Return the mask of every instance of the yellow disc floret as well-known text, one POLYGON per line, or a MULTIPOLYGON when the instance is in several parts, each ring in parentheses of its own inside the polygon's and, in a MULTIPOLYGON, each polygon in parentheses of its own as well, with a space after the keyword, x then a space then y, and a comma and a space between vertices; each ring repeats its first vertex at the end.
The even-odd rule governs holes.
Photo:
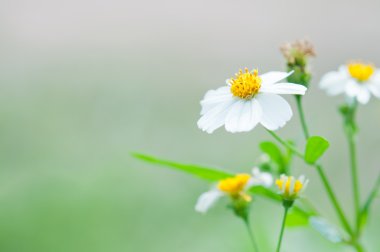
POLYGON ((261 79, 258 75, 258 70, 254 70, 253 72, 250 72, 246 67, 244 72, 240 69, 238 73, 234 76, 236 77, 230 79, 231 88, 230 89, 232 94, 237 97, 244 99, 249 99, 251 98, 259 92, 261 85, 262 80, 261 79))
POLYGON ((239 195, 244 189, 246 185, 251 177, 249 174, 237 174, 236 176, 222 180, 220 181, 218 185, 218 189, 224 192, 233 196, 239 195))
POLYGON ((351 76, 356 79, 360 82, 364 82, 368 80, 373 74, 375 70, 375 67, 371 64, 366 64, 359 62, 348 63, 348 70, 351 76))

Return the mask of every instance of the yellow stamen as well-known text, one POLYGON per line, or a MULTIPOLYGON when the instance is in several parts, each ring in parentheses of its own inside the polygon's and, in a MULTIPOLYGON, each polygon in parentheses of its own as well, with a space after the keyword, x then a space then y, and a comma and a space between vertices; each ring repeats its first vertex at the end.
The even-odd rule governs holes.
POLYGON ((283 187, 283 180, 279 179, 277 179, 275 183, 278 187, 281 191, 283 187))
POLYGON ((218 185, 218 189, 222 191, 231 195, 236 195, 240 193, 244 188, 249 180, 251 176, 248 174, 238 174, 234 177, 228 178, 220 181, 218 185))
POLYGON ((249 99, 251 98, 259 92, 261 85, 262 80, 261 79, 258 75, 258 70, 254 70, 253 72, 250 72, 246 67, 244 72, 240 69, 236 76, 230 80, 231 87, 230 89, 232 94, 237 97, 244 99, 249 99))
POLYGON ((294 185, 294 192, 297 193, 302 189, 303 185, 301 181, 300 180, 296 180, 295 184, 294 185))
POLYGON ((288 178, 285 184, 285 193, 288 194, 290 193, 290 189, 291 183, 293 179, 293 177, 288 177, 288 178))
POLYGON ((373 74, 375 70, 375 67, 371 64, 366 64, 359 62, 355 62, 348 64, 348 70, 351 76, 356 79, 360 82, 364 82, 368 80, 373 74))
POLYGON ((275 182, 279 189, 280 190, 286 195, 292 195, 297 194, 301 191, 303 187, 303 183, 299 180, 295 180, 295 178, 291 176, 289 177, 284 177, 280 179, 277 179, 276 182, 275 182), (291 192, 291 187, 293 180, 294 182, 294 186, 292 191, 291 192))

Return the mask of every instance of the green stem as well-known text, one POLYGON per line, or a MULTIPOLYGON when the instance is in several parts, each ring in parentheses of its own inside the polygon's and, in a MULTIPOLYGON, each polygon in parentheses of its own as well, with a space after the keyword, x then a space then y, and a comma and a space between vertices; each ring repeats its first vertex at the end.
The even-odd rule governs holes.
POLYGON ((344 213, 334 193, 329 181, 328 180, 326 174, 325 174, 321 165, 315 165, 316 168, 326 190, 330 200, 332 203, 340 220, 341 223, 349 234, 352 235, 353 233, 351 227, 348 222, 347 218, 344 213))
POLYGON ((284 213, 281 229, 278 242, 276 252, 280 252, 281 245, 282 243, 283 235, 284 233, 286 220, 289 208, 290 207, 284 207, 284 213))
POLYGON ((299 114, 300 120, 303 130, 306 141, 310 136, 306 121, 302 104, 302 96, 300 95, 296 95, 295 97, 296 99, 297 107, 299 114))
POLYGON ((365 251, 363 247, 360 243, 357 243, 353 244, 353 245, 357 252, 364 252, 365 251))
POLYGON ((360 204, 360 195, 359 184, 357 160, 356 143, 356 136, 357 130, 356 121, 355 116, 356 118, 356 112, 358 104, 357 102, 353 102, 355 103, 345 106, 342 111, 344 118, 344 128, 346 135, 349 147, 350 165, 351 176, 353 193, 354 204, 355 214, 355 226, 356 236, 358 236, 360 227, 360 211, 361 213, 360 204))
POLYGON ((274 138, 284 146, 290 150, 295 154, 302 159, 304 159, 304 156, 299 150, 295 149, 297 148, 285 140, 283 139, 273 131, 269 130, 267 130, 274 138))
POLYGON ((360 200, 359 183, 358 179, 357 162, 356 148, 355 135, 350 132, 348 132, 347 136, 349 145, 350 161, 351 175, 353 187, 354 204, 356 220, 356 230, 360 229, 359 228, 360 222, 360 200))
MULTIPOLYGON (((325 187, 329 197, 333 205, 342 224, 348 233, 352 236, 353 232, 348 222, 346 217, 343 212, 328 179, 323 170, 322 166, 318 164, 308 164, 314 166, 317 170, 320 177, 325 187)), ((267 130, 273 137, 287 148, 292 151, 299 157, 304 160, 304 155, 292 145, 290 144, 275 133, 272 131, 267 130)))
POLYGON ((259 252, 259 249, 257 244, 252 230, 250 226, 248 218, 243 218, 245 224, 247 228, 248 233, 253 247, 255 252, 259 252))

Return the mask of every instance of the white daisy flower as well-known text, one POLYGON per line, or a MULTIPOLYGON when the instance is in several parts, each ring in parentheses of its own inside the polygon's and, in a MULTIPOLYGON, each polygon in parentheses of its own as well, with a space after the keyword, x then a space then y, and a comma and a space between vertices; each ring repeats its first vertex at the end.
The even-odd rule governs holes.
POLYGON ((369 64, 365 64, 360 62, 355 62, 342 66, 340 66, 339 70, 326 73, 322 78, 320 82, 320 88, 325 90, 327 94, 332 96, 344 93, 348 98, 355 99, 362 104, 365 104, 369 102, 371 94, 380 99, 380 70, 376 69, 373 65, 369 64))
POLYGON ((201 113, 201 117, 198 121, 198 127, 207 133, 211 133, 221 126, 225 125, 226 130, 233 133, 250 131, 259 123, 269 130, 276 130, 283 126, 289 121, 292 116, 292 111, 290 106, 286 100, 282 98, 279 94, 290 94, 305 95, 307 88, 301 85, 283 82, 277 83, 291 75, 294 72, 269 72, 258 76, 258 70, 249 71, 246 67, 245 72, 241 70, 232 78, 227 80, 227 85, 214 90, 208 91, 201 103, 202 108, 201 113))
POLYGON ((247 190, 254 186, 261 186, 268 187, 272 185, 273 181, 272 174, 265 172, 260 172, 259 168, 255 167, 252 171, 252 175, 246 174, 238 174, 233 177, 225 179, 219 181, 217 185, 210 190, 200 195, 196 204, 195 209, 197 212, 204 213, 217 202, 218 199, 224 196, 229 196, 233 200, 243 199, 244 201, 249 202, 251 201, 251 197, 247 194, 247 190))
POLYGON ((309 180, 304 177, 303 175, 296 179, 292 176, 287 176, 283 174, 283 175, 280 176, 280 179, 277 179, 275 183, 281 192, 281 194, 284 200, 293 201, 297 198, 298 198, 301 193, 305 190, 308 184, 309 180))

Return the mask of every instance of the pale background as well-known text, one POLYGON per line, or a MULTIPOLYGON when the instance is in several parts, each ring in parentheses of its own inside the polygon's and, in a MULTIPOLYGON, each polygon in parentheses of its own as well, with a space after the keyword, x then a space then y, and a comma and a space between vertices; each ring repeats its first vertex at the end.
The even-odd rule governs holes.
MULTIPOLYGON (((251 251, 245 227, 221 204, 202 217, 193 210, 198 195, 208 189, 208 185, 191 177, 136 161, 129 156, 130 151, 140 151, 179 161, 214 165, 235 171, 249 171, 259 154, 257 147, 259 141, 271 138, 261 127, 246 134, 227 134, 222 129, 211 135, 201 132, 196 126, 200 110, 199 101, 207 90, 221 85, 241 67, 258 68, 262 72, 285 69, 278 47, 281 43, 299 38, 310 38, 315 45, 319 57, 311 62, 314 75, 312 86, 304 101, 312 133, 322 135, 330 140, 332 145, 324 160, 326 170, 341 201, 351 217, 352 203, 347 162, 347 149, 336 108, 344 99, 327 97, 316 87, 321 75, 352 59, 364 59, 380 66, 380 1, 306 1, 202 0, 182 1, 169 0, 157 1, 99 1, 82 0, 54 1, 1 0, 0 8, 0 250, 9 252, 80 251, 209 252, 251 251)), ((359 158, 363 199, 379 171, 379 155, 380 101, 371 100, 370 104, 359 109, 360 129, 359 158)), ((252 223, 263 251, 273 251, 278 235, 282 210, 279 205, 258 199, 253 206, 252 223)), ((286 230, 283 251, 352 251, 344 247, 330 244, 310 228, 286 230)), ((312 179, 306 194, 333 223, 337 220, 315 171, 297 162, 295 174, 305 173, 312 179)), ((364 241, 369 251, 378 251, 380 229, 379 204, 375 203, 364 241)), ((278 134, 298 140, 302 139, 297 116, 278 134)), ((286 97, 294 106, 293 97, 286 97)))

